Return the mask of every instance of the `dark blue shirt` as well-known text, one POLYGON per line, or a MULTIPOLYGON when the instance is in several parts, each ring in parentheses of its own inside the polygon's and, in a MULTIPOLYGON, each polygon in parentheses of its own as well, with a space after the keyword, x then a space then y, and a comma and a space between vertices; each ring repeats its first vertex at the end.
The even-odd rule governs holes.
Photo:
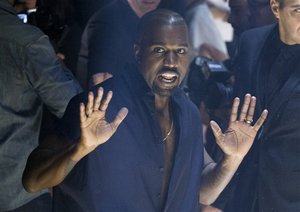
MULTIPOLYGON (((160 196, 164 171, 164 153, 161 130, 155 114, 154 96, 142 77, 134 67, 130 67, 121 76, 112 78, 103 84, 105 91, 113 90, 114 95, 107 112, 107 119, 111 120, 120 108, 126 106, 129 110, 129 114, 109 141, 102 145, 78 163, 71 173, 59 187, 55 188, 54 197, 56 211, 131 211, 161 211, 160 196)), ((201 126, 199 114, 197 109, 179 87, 171 97, 177 134, 174 162, 169 187, 167 199, 162 211, 199 211, 199 194, 200 180, 203 163, 203 152, 201 126)), ((86 94, 77 97, 71 101, 64 120, 68 123, 69 132, 75 139, 79 134, 78 102, 86 100, 86 94)))

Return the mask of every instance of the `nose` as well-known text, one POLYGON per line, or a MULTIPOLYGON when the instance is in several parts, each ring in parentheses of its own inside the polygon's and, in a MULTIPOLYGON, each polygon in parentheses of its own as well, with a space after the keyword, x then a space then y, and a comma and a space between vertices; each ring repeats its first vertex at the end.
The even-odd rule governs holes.
POLYGON ((173 67, 177 67, 178 64, 177 57, 176 53, 172 52, 174 51, 168 51, 165 55, 164 64, 165 66, 173 68, 173 67))

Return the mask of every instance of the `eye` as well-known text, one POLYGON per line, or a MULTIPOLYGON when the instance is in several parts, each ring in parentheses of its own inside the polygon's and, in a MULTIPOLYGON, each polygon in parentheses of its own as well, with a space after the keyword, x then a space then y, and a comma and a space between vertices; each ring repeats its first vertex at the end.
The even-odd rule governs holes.
POLYGON ((154 50, 155 53, 164 53, 165 51, 163 48, 159 47, 155 47, 154 50))
POLYGON ((300 13, 300 8, 296 8, 294 11, 298 13, 300 13))
POLYGON ((179 54, 185 54, 186 53, 186 49, 182 48, 179 49, 178 48, 176 52, 179 54))

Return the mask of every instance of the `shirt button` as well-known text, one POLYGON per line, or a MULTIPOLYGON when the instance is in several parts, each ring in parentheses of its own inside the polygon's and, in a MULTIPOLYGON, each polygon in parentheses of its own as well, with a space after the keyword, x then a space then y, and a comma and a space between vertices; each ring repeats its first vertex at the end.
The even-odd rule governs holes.
POLYGON ((160 167, 159 170, 162 174, 164 172, 164 168, 162 167, 160 167))
POLYGON ((159 192, 157 195, 157 198, 160 198, 161 196, 161 194, 159 192))

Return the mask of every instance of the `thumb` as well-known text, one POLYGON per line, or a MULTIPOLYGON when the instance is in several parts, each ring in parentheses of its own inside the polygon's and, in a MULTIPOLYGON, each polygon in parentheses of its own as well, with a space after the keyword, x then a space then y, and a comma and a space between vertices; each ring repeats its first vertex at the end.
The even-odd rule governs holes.
POLYGON ((223 134, 221 129, 218 124, 214 121, 210 121, 210 125, 212 129, 212 131, 215 137, 217 142, 223 137, 223 134))
POLYGON ((113 121, 112 123, 115 129, 116 130, 123 120, 124 120, 128 113, 128 109, 125 107, 124 107, 120 109, 117 115, 113 121))

